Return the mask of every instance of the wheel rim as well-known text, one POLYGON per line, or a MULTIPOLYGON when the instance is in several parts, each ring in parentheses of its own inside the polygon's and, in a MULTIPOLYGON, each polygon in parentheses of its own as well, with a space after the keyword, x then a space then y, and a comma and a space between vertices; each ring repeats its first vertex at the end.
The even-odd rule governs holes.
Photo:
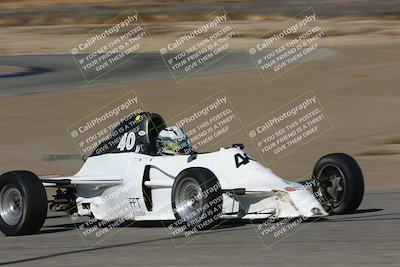
POLYGON ((4 222, 9 225, 13 225, 13 226, 18 224, 22 216, 22 212, 23 202, 22 195, 19 189, 14 186, 4 186, 0 193, 0 215, 4 222))
POLYGON ((345 177, 343 173, 338 166, 329 164, 320 169, 318 177, 319 183, 325 197, 329 202, 332 206, 332 208, 336 208, 342 204, 346 192, 345 181, 345 177))
POLYGON ((202 194, 202 190, 200 184, 193 178, 189 177, 185 177, 182 181, 177 184, 175 191, 175 196, 174 198, 176 211, 180 217, 185 221, 191 221, 196 218, 199 214, 199 208, 201 208, 203 204, 202 194))

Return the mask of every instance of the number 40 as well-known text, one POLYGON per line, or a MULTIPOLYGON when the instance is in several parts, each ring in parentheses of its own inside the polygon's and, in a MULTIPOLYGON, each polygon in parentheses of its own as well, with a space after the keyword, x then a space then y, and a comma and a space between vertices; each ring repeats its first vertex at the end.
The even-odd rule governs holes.
POLYGON ((120 151, 128 150, 128 151, 132 149, 134 147, 135 143, 135 139, 136 139, 134 131, 129 133, 125 133, 122 137, 117 147, 118 149, 119 147, 120 151))

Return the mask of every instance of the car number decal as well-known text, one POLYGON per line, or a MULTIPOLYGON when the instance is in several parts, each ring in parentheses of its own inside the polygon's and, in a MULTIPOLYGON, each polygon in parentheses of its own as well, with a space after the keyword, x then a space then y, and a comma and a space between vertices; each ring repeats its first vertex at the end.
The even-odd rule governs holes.
POLYGON ((239 153, 235 154, 234 156, 236 167, 237 168, 238 168, 242 165, 245 165, 249 163, 251 161, 249 160, 254 160, 245 153, 243 155, 239 153))
POLYGON ((121 151, 127 150, 129 151, 133 149, 135 145, 136 139, 135 133, 133 132, 129 132, 131 133, 125 133, 122 137, 117 147, 121 151))

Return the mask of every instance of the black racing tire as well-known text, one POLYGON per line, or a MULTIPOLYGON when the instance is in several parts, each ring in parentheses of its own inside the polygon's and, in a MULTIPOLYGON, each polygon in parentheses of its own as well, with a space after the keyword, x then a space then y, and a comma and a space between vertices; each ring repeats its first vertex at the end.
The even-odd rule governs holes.
POLYGON ((216 176, 209 170, 201 168, 192 168, 181 172, 175 180, 172 189, 172 206, 177 222, 176 226, 185 228, 183 230, 191 230, 195 229, 198 231, 207 230, 212 228, 217 224, 222 212, 222 193, 220 185, 216 176), (191 204, 187 205, 191 200, 191 204))
POLYGON ((313 171, 313 177, 317 179, 318 183, 318 188, 321 192, 328 205, 328 212, 331 214, 345 214, 352 213, 358 208, 362 201, 364 193, 364 181, 362 172, 356 161, 349 155, 342 153, 334 153, 321 157, 316 164, 313 171), (335 190, 336 187, 339 190, 335 190))
POLYGON ((47 215, 48 205, 46 191, 39 178, 31 172, 27 171, 11 171, 0 176, 0 229, 4 234, 9 236, 26 235, 37 233, 43 225, 47 215))

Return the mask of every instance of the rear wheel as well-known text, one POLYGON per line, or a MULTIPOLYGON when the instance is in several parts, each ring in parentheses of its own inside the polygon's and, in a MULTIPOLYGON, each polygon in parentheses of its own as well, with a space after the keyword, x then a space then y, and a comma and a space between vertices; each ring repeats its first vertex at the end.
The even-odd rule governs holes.
POLYGON ((332 214, 342 214, 354 212, 359 206, 363 198, 364 190, 364 184, 362 171, 356 161, 349 155, 342 153, 336 153, 334 154, 330 154, 323 157, 318 160, 314 168, 313 175, 317 180, 319 185, 317 189, 319 189, 324 198, 327 211, 332 214))
POLYGON ((217 178, 210 172, 206 170, 198 168, 194 168, 183 172, 175 180, 172 191, 172 205, 175 216, 180 225, 187 230, 193 229, 202 230, 209 229, 216 225, 217 221, 220 217, 222 212, 222 192, 217 178))
POLYGON ((25 171, 13 171, 3 174, 0 178, 0 230, 7 235, 21 235, 32 234, 39 231, 41 227, 42 227, 47 215, 47 196, 44 188, 38 177, 31 172, 25 171))

